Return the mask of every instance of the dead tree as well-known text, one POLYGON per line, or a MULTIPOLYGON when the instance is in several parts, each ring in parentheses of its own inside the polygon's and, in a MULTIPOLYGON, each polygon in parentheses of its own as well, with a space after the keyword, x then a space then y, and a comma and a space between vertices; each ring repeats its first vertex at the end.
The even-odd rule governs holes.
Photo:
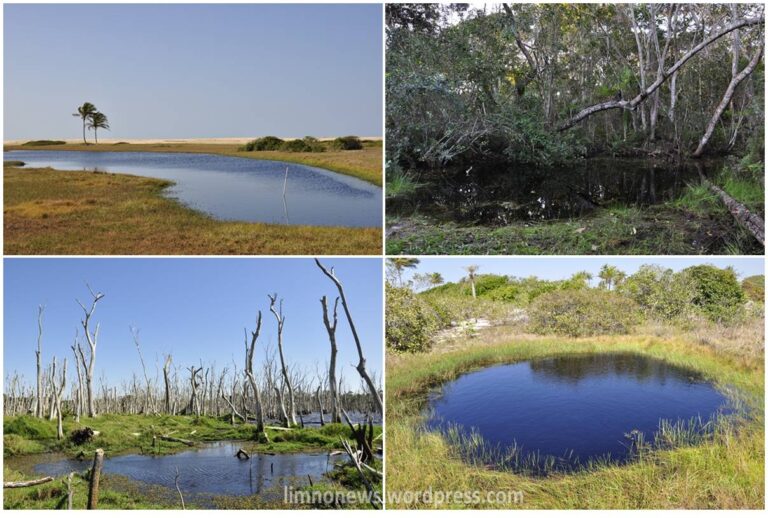
POLYGON ((3 489, 20 488, 29 487, 46 483, 54 480, 52 476, 47 476, 42 478, 26 481, 11 481, 3 483, 3 489))
POLYGON ((203 370, 202 366, 198 368, 194 366, 189 367, 190 377, 191 395, 187 410, 189 412, 195 412, 196 417, 200 417, 200 408, 197 395, 197 390, 200 384, 199 378, 201 370, 203 370))
POLYGON ((699 52, 724 36, 735 30, 755 25, 760 25, 764 23, 764 16, 758 18, 746 19, 735 22, 707 38, 691 49, 681 58, 657 77, 656 81, 630 100, 613 100, 596 104, 583 109, 559 127, 557 131, 563 131, 572 127, 581 121, 598 112, 613 109, 621 109, 634 110, 653 93, 670 77, 699 52))
POLYGON ((99 329, 99 325, 97 322, 94 332, 91 334, 90 325, 90 321, 96 309, 97 304, 105 295, 101 293, 96 293, 86 284, 93 299, 89 310, 78 300, 76 300, 84 312, 84 318, 81 322, 89 348, 89 357, 87 363, 82 348, 78 345, 78 350, 84 369, 86 378, 88 417, 96 417, 96 410, 94 405, 93 378, 99 329))
MULTIPOLYGON (((251 332, 250 346, 248 339, 248 331, 245 329, 245 345, 246 349, 245 374, 254 393, 257 434, 264 432, 264 413, 260 390, 256 381, 253 371, 253 359, 255 348, 260 332, 262 321, 262 314, 260 310, 258 313, 255 331, 251 332)), ((229 402, 233 412, 236 412, 233 405, 229 402)))
POLYGON ((87 509, 97 509, 98 505, 99 491, 100 477, 104 459, 104 450, 100 448, 95 451, 93 464, 91 470, 87 505, 87 509))
POLYGON ((81 363, 78 355, 79 339, 76 331, 75 339, 71 348, 74 355, 74 363, 76 368, 77 380, 77 389, 75 395, 75 422, 79 423, 83 408, 83 377, 81 369, 81 363))
POLYGON ((38 305, 38 331, 36 355, 37 377, 36 408, 35 406, 35 417, 42 418, 43 414, 43 404, 42 371, 41 364, 42 346, 43 324, 44 305, 38 305))
POLYGON ((165 391, 165 412, 171 415, 172 411, 170 397, 170 388, 169 369, 171 365, 172 360, 172 356, 170 354, 166 356, 163 367, 163 372, 165 391))
POLYGON ((338 349, 336 340, 337 316, 337 312, 339 297, 336 297, 333 309, 332 324, 329 318, 328 311, 327 299, 324 295, 321 299, 321 304, 323 312, 323 321, 328 334, 331 348, 329 371, 329 378, 328 380, 331 399, 331 419, 333 423, 341 423, 340 407, 338 397, 338 386, 336 380, 336 360, 338 349))
POLYGON ((356 345, 359 359, 356 369, 361 377, 365 382, 375 402, 378 412, 383 415, 383 406, 381 396, 373 381, 366 371, 366 360, 362 348, 361 342, 354 324, 344 291, 342 284, 336 276, 333 267, 329 270, 324 267, 317 258, 315 260, 316 264, 325 275, 334 282, 338 290, 342 305, 356 345))
POLYGON ((282 311, 282 300, 280 300, 278 309, 274 306, 277 300, 277 294, 272 295, 268 295, 270 302, 270 310, 276 318, 277 326, 277 341, 283 381, 288 392, 288 406, 287 410, 288 422, 288 426, 296 426, 297 423, 296 418, 294 393, 292 384, 289 376, 284 357, 282 335, 285 318, 282 311))
POLYGON ((61 379, 56 380, 56 359, 54 355, 53 360, 51 374, 51 388, 54 398, 54 409, 57 416, 57 439, 61 441, 64 437, 63 428, 63 415, 61 404, 61 400, 66 384, 66 378, 67 360, 65 357, 60 378, 61 379))

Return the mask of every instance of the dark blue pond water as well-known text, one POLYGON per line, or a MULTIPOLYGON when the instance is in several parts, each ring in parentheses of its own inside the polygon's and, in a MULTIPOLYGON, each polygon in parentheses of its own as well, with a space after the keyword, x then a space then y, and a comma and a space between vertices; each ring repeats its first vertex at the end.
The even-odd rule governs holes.
MULTIPOLYGON (((175 489, 176 468, 179 470, 179 486, 186 498, 202 495, 226 495, 241 496, 259 493, 274 486, 308 484, 307 474, 316 482, 332 467, 327 454, 303 454, 253 455, 250 460, 239 460, 233 456, 242 445, 234 442, 219 442, 203 448, 164 456, 156 456, 132 454, 105 458, 103 472, 123 475, 144 483, 159 485, 175 489)), ((80 472, 90 468, 93 462, 91 458, 84 460, 65 459, 34 464, 34 472, 58 477, 73 471, 80 472)))
POLYGON ((630 457, 632 441, 625 434, 640 431, 650 443, 662 420, 685 421, 700 417, 705 421, 727 408, 726 397, 695 373, 644 356, 624 354, 551 358, 491 367, 464 375, 442 387, 441 392, 430 397, 429 427, 444 430, 458 424, 465 433, 473 429, 481 435, 487 445, 507 452, 516 446, 522 459, 535 454, 557 458, 557 469, 574 469, 591 461, 609 458, 621 463, 630 457))
POLYGON ((29 167, 50 167, 62 170, 94 170, 159 178, 174 181, 175 185, 168 190, 167 194, 188 206, 209 214, 218 219, 298 225, 363 227, 381 227, 382 214, 382 189, 359 179, 318 168, 298 164, 206 154, 184 153, 112 152, 46 151, 10 151, 5 154, 5 160, 21 160, 29 167), (286 184, 286 166, 288 171, 286 184))

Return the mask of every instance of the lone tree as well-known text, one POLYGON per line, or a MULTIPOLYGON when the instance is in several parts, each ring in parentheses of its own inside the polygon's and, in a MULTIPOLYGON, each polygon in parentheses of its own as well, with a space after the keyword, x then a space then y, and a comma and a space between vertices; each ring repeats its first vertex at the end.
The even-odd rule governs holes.
POLYGON ((77 108, 77 113, 71 114, 75 117, 80 117, 82 120, 82 124, 83 138, 84 144, 87 144, 86 133, 86 128, 93 114, 98 112, 97 108, 92 103, 88 102, 84 102, 83 105, 77 108))
POLYGON ((475 281, 477 274, 478 269, 479 271, 479 266, 475 265, 471 265, 464 267, 468 274, 467 277, 470 283, 471 287, 471 291, 473 299, 476 299, 476 290, 475 281))
POLYGON ((98 129, 102 129, 109 130, 110 129, 107 117, 106 115, 98 111, 96 111, 89 116, 87 124, 88 129, 92 129, 94 132, 95 143, 98 144, 97 131, 98 129))

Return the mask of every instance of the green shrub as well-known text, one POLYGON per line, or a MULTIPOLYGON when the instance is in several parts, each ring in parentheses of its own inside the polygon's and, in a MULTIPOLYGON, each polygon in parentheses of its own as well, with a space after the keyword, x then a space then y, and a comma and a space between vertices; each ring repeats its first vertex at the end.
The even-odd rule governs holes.
POLYGON ((416 295, 408 288, 387 285, 386 292, 386 341, 387 347, 397 351, 408 352, 415 352, 428 350, 430 346, 430 341, 433 335, 439 328, 439 320, 433 308, 424 300, 416 295))
POLYGON ((331 147, 338 150, 358 150, 363 149, 363 145, 361 140, 355 136, 346 136, 344 137, 339 137, 333 140, 331 144, 331 147))
POLYGON ((4 435, 15 434, 27 439, 55 439, 56 435, 55 422, 44 419, 40 419, 27 415, 5 418, 3 430, 4 435))
POLYGON ((640 322, 639 310, 632 300, 620 294, 610 291, 592 289, 588 290, 567 290, 541 295, 529 308, 529 327, 532 332, 543 334, 557 334, 575 337, 609 334, 627 334, 632 330, 633 326, 640 322))
POLYGON ((258 138, 249 142, 239 149, 242 151, 271 151, 280 150, 285 142, 281 139, 274 136, 267 136, 258 138))
POLYGON ((637 272, 627 278, 616 290, 632 299, 648 317, 668 322, 679 321, 687 317, 693 309, 692 302, 694 295, 693 286, 685 273, 681 272, 676 273, 672 270, 653 265, 642 265, 637 272))
POLYGON ((42 146, 61 145, 65 145, 66 143, 65 141, 57 140, 36 140, 32 141, 28 141, 21 145, 26 146, 42 146))
POLYGON ((756 275, 748 277, 743 280, 741 285, 746 297, 751 300, 763 304, 765 300, 765 279, 764 275, 756 275))
POLYGON ((321 152, 325 151, 325 147, 314 137, 306 137, 302 139, 296 139, 284 142, 280 149, 284 151, 295 152, 321 152))
POLYGON ((745 295, 734 271, 730 268, 721 269, 711 265, 700 265, 687 268, 683 271, 689 278, 694 291, 692 302, 706 317, 715 322, 727 323, 732 322, 742 315, 743 305, 745 301, 745 295))

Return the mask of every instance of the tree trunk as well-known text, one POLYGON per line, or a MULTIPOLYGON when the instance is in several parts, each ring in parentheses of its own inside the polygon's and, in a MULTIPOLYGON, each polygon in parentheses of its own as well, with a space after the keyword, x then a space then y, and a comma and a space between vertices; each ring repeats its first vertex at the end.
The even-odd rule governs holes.
POLYGON ((52 476, 47 476, 42 478, 26 481, 19 481, 3 482, 3 489, 20 488, 29 487, 46 483, 54 480, 52 476))
POLYGON ((282 313, 282 300, 279 308, 275 308, 275 303, 277 300, 277 294, 268 297, 270 301, 270 310, 275 317, 278 325, 278 330, 277 337, 279 356, 281 364, 281 370, 283 379, 288 392, 288 399, 289 397, 287 412, 289 426, 296 426, 297 422, 296 419, 294 393, 292 384, 289 376, 284 357, 282 341, 282 332, 285 318, 282 313))
POLYGON ((245 373, 247 378, 254 393, 255 401, 255 408, 257 433, 263 432, 264 428, 264 413, 260 390, 253 374, 253 357, 257 340, 259 336, 262 320, 262 315, 260 310, 257 317, 257 322, 255 331, 251 333, 251 337, 250 348, 248 343, 247 330, 245 335, 246 357, 245 373))
POLYGON ((43 414, 43 404, 42 381, 41 356, 42 352, 43 317, 44 306, 40 305, 38 308, 38 334, 36 355, 37 377, 37 385, 35 415, 38 418, 42 418, 43 414))
POLYGON ((99 491, 100 476, 103 465, 104 455, 104 451, 100 448, 95 451, 93 465, 91 471, 89 487, 89 491, 87 505, 87 509, 97 509, 98 505, 99 491))
POLYGON ((324 295, 321 299, 321 303, 323 311, 323 320, 328 334, 331 347, 331 351, 329 369, 329 387, 331 398, 331 420, 335 423, 341 423, 341 418, 340 407, 338 397, 338 387, 336 379, 336 361, 338 350, 336 339, 337 315, 337 309, 339 300, 338 296, 335 300, 333 312, 333 324, 331 324, 328 316, 327 299, 324 295))
POLYGON ((765 240, 764 221, 758 216, 750 211, 742 204, 733 198, 724 191, 710 182, 702 176, 701 182, 717 195, 726 206, 731 214, 741 226, 748 230, 762 245, 765 245, 765 240))

